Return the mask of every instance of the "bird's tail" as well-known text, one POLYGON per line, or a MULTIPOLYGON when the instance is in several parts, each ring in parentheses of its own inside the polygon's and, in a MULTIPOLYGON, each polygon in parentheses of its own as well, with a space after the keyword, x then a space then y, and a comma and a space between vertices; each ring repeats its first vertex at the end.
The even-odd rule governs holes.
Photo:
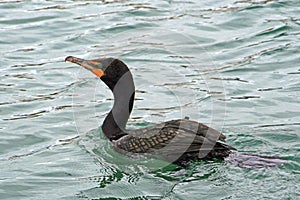
POLYGON ((274 167, 286 163, 287 161, 280 158, 281 157, 275 156, 261 155, 252 153, 240 152, 233 152, 235 153, 231 153, 227 158, 226 156, 225 161, 236 166, 244 168, 253 169, 265 168, 274 167))

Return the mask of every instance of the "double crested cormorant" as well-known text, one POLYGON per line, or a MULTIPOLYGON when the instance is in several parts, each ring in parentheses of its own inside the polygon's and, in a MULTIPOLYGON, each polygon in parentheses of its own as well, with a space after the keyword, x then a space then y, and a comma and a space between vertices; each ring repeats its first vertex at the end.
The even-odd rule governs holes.
POLYGON ((218 142, 218 140, 225 141, 225 136, 221 133, 203 124, 188 119, 188 118, 173 120, 156 125, 136 130, 126 130, 126 124, 133 107, 135 92, 134 84, 131 73, 125 63, 117 59, 109 58, 89 60, 69 56, 64 60, 80 65, 94 73, 98 77, 108 86, 113 93, 114 97, 114 104, 112 109, 104 120, 102 127, 103 132, 111 142, 114 148, 123 153, 136 154, 147 153, 154 154, 167 161, 181 166, 185 166, 191 161, 195 160, 216 158, 223 159, 229 155, 234 148, 225 144, 218 142))

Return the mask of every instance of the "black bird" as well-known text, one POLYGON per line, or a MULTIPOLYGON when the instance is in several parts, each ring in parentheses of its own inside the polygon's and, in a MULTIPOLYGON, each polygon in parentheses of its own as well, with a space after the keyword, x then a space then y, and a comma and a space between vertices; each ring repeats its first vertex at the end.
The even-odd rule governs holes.
POLYGON ((219 140, 225 141, 225 136, 221 133, 203 124, 188 119, 188 117, 164 122, 157 125, 135 130, 126 130, 126 125, 133 107, 135 93, 135 89, 132 75, 126 64, 118 59, 110 58, 88 60, 69 56, 64 60, 80 65, 94 73, 98 77, 108 86, 113 93, 114 97, 114 102, 113 107, 105 119, 102 125, 103 132, 110 141, 115 149, 120 152, 126 154, 136 154, 134 155, 148 154, 155 155, 164 160, 182 166, 186 166, 190 161, 201 160, 207 160, 215 158, 222 159, 228 156, 232 151, 236 149, 218 141, 219 140))

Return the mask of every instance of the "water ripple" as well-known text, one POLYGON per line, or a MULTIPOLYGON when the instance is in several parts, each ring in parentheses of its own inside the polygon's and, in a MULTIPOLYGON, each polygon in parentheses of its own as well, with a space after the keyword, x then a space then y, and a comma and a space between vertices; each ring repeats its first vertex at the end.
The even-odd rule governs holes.
POLYGON ((0 161, 0 195, 2 199, 45 199, 71 199, 75 198, 98 199, 105 198, 134 199, 251 199, 265 198, 294 199, 298 198, 299 172, 299 63, 299 5, 298 1, 277 0, 171 1, 152 1, 112 0, 90 1, 81 0, 59 1, 13 1, 0 1, 0 52, 2 56, 0 63, 0 161), (133 74, 137 88, 134 111, 128 126, 133 129, 176 118, 186 110, 199 113, 199 121, 211 124, 212 114, 220 111, 212 109, 212 102, 218 105, 226 105, 226 115, 222 113, 224 124, 220 129, 228 137, 228 143, 241 151, 273 155, 279 155, 290 162, 282 166, 270 169, 248 170, 238 168, 227 163, 215 161, 195 163, 187 169, 170 168, 153 171, 145 166, 156 161, 148 160, 139 162, 116 153, 111 147, 99 127, 113 103, 112 96, 105 86, 91 74, 73 65, 64 63, 64 59, 68 54, 87 58, 116 56, 127 63, 133 74), (178 97, 182 97, 182 103, 174 100, 175 91, 178 97), (214 82, 216 88, 210 88, 209 82, 214 82))

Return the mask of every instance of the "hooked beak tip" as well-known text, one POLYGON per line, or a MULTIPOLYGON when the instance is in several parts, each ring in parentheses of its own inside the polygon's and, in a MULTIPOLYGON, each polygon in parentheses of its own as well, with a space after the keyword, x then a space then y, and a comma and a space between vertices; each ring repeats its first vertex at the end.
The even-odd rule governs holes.
POLYGON ((65 62, 69 61, 67 62, 73 62, 74 59, 73 56, 69 56, 65 58, 65 62))

